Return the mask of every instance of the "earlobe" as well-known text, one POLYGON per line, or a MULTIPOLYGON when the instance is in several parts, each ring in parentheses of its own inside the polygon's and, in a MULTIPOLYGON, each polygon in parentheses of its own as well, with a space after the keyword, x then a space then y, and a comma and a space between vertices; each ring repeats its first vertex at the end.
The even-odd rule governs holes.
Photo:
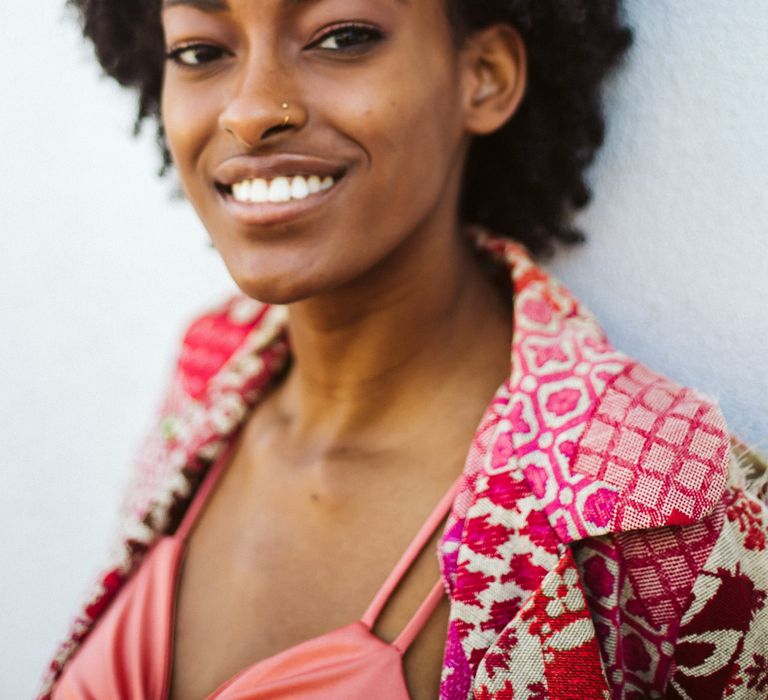
POLYGON ((523 41, 519 33, 509 25, 497 25, 481 31, 468 39, 465 56, 467 60, 466 68, 469 72, 466 112, 466 128, 472 135, 491 134, 505 124, 516 112, 524 96, 527 78, 527 57, 523 41))

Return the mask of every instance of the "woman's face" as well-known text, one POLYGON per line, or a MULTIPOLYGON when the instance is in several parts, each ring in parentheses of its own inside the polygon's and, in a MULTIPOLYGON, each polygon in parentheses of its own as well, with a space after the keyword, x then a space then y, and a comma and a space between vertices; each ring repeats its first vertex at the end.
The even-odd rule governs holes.
POLYGON ((168 51, 161 113, 170 149, 184 188, 236 282, 248 295, 272 303, 288 303, 345 286, 384 262, 407 241, 446 221, 455 222, 458 186, 468 139, 463 120, 462 65, 441 0, 165 0, 162 17, 168 51))

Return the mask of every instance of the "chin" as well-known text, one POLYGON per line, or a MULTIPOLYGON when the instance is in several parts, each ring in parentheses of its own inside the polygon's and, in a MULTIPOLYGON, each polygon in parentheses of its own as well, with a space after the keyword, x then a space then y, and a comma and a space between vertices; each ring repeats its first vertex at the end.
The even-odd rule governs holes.
POLYGON ((234 275, 233 279, 241 291, 247 296, 263 303, 275 305, 286 305, 305 300, 313 295, 312 290, 306 286, 285 276, 255 279, 251 276, 240 278, 234 275))
POLYGON ((366 265, 351 264, 351 259, 357 257, 353 253, 345 256, 323 254, 317 250, 308 255, 306 250, 298 252, 274 251, 267 253, 261 252, 257 255, 249 254, 239 254, 235 256, 222 256, 232 278, 244 294, 263 303, 285 305, 323 296, 341 288, 365 274, 366 265))
POLYGON ((268 271, 260 270, 256 273, 252 270, 240 271, 230 269, 230 273, 234 281, 243 293, 249 297, 266 304, 285 305, 300 302, 328 291, 328 286, 314 275, 308 274, 308 269, 279 271, 272 269, 268 271))
POLYGON ((313 288, 305 261, 300 256, 269 253, 262 250, 257 253, 240 247, 226 246, 222 249, 217 247, 220 255, 231 277, 239 289, 247 296, 263 303, 284 305, 303 300, 313 294, 313 288))

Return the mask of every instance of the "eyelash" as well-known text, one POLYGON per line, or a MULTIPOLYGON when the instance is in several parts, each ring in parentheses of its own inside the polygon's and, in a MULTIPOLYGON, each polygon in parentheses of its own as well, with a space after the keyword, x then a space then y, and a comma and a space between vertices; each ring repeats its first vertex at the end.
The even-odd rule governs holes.
MULTIPOLYGON (((349 55, 358 55, 364 53, 368 47, 384 39, 384 34, 374 26, 359 24, 345 24, 328 29, 320 38, 308 44, 307 49, 317 49, 330 53, 349 55), (352 43, 345 46, 339 46, 338 42, 341 37, 353 38, 352 43), (322 44, 332 39, 336 39, 336 48, 323 47, 322 44)), ((219 59, 227 52, 223 49, 209 44, 192 42, 169 50, 166 55, 166 59, 186 69, 195 69, 219 59), (195 62, 187 62, 181 58, 186 52, 195 52, 195 62), (208 57, 200 60, 199 53, 206 53, 208 57)))
POLYGON ((308 48, 320 48, 323 50, 331 52, 339 52, 351 54, 364 52, 366 46, 379 42, 384 38, 384 34, 374 26, 363 24, 349 23, 330 27, 323 34, 323 35, 309 45, 308 48), (345 47, 340 47, 333 49, 322 49, 321 45, 330 39, 345 36, 349 39, 350 35, 356 35, 357 39, 362 39, 351 44, 345 47))
POLYGON ((166 59, 173 62, 182 68, 191 69, 196 69, 219 58, 224 54, 224 50, 212 45, 201 43, 191 43, 182 45, 167 52, 166 59), (182 56, 188 52, 195 52, 197 62, 189 62, 182 60, 182 56), (207 60, 199 60, 198 52, 204 52, 209 54, 207 60), (212 58, 210 54, 215 54, 212 58))

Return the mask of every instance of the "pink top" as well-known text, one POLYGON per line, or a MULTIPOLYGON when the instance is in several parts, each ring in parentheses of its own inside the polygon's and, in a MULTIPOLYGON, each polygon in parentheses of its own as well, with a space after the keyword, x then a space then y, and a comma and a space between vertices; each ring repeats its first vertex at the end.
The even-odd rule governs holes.
MULTIPOLYGON (((374 598, 361 619, 339 629, 309 640, 249 666, 216 689, 206 700, 259 700, 263 699, 322 700, 329 698, 395 700, 410 700, 402 669, 402 657, 444 595, 442 580, 437 582, 412 618, 391 645, 372 634, 373 626, 395 588, 448 512, 461 481, 460 476, 426 521, 374 598)), ((182 557, 189 533, 227 461, 226 452, 211 469, 175 534, 158 541, 139 570, 125 586, 66 669, 53 691, 52 700, 135 700, 166 700, 170 691, 174 621, 174 600, 182 557)))

